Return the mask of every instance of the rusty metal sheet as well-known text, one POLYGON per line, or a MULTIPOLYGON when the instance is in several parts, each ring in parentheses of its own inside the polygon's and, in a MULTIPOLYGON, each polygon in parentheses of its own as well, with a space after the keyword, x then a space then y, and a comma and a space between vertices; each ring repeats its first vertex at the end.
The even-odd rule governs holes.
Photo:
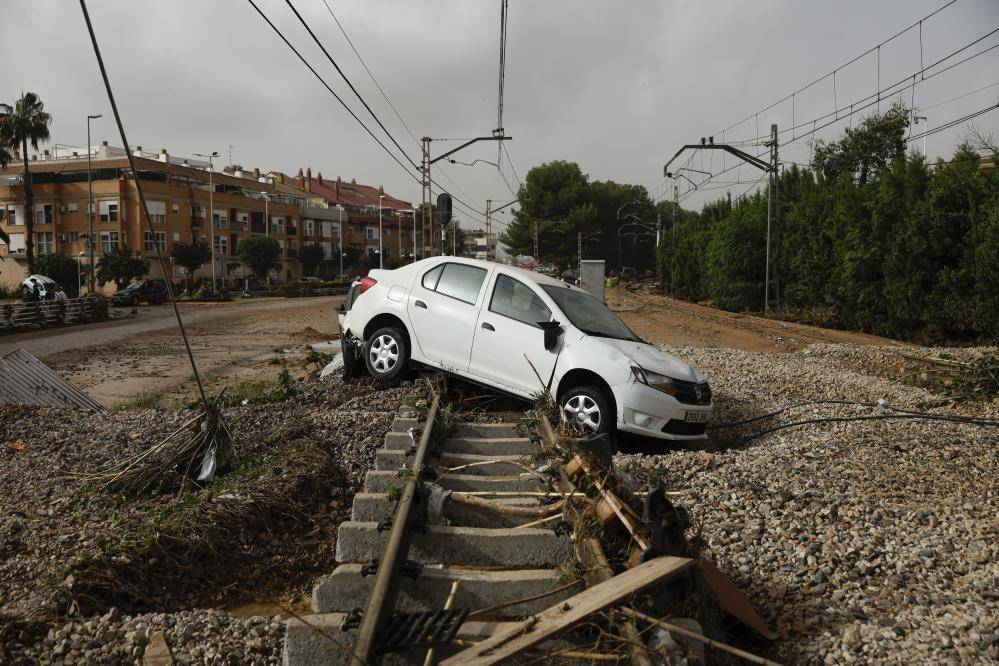
POLYGON ((743 622, 768 639, 773 640, 777 637, 759 615, 746 596, 713 562, 701 557, 698 562, 698 566, 705 581, 711 589, 719 603, 721 609, 743 622))
POLYGON ((104 414, 106 410, 91 397, 73 385, 32 355, 21 348, 0 357, 0 405, 29 405, 59 408, 81 408, 104 414))

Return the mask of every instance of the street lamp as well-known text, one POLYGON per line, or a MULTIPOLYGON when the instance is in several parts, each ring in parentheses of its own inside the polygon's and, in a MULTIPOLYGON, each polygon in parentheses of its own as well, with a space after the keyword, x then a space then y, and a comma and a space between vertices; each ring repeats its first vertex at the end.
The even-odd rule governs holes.
POLYGON ((416 223, 416 211, 415 207, 411 207, 411 210, 413 222, 413 262, 417 261, 417 246, 416 223))
POLYGON ((383 261, 383 237, 382 214, 383 207, 382 202, 386 195, 379 195, 379 250, 378 249, 379 257, 379 268, 384 268, 383 261))
POLYGON ((81 251, 77 254, 78 272, 77 270, 78 278, 78 285, 77 298, 79 298, 82 288, 81 275, 82 269, 81 264, 81 260, 85 252, 81 251))
POLYGON ((343 260, 344 254, 342 225, 343 219, 343 213, 344 209, 342 205, 338 204, 335 206, 338 211, 338 252, 340 256, 340 275, 342 278, 344 274, 343 265, 343 260))
POLYGON ((209 160, 209 209, 208 214, 209 228, 209 237, 211 249, 212 273, 212 290, 213 296, 217 294, 216 287, 216 267, 215 244, 214 221, 213 194, 214 194, 213 175, 213 158, 220 154, 216 151, 206 155, 195 153, 195 155, 209 160))
POLYGON ((270 235, 270 228, 269 207, 269 203, 271 199, 270 195, 266 191, 261 193, 265 201, 265 234, 268 238, 270 235))
POLYGON ((102 118, 101 114, 87 115, 88 171, 88 234, 89 256, 89 282, 88 291, 94 291, 94 240, 93 217, 92 165, 91 156, 92 152, 91 145, 90 120, 102 118))

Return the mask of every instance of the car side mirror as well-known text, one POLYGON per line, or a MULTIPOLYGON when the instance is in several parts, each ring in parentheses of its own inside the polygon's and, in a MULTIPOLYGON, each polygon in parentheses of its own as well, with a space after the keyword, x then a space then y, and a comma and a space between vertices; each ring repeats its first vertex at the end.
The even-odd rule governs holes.
POLYGON ((557 346, 558 338, 564 331, 559 321, 549 321, 547 322, 538 322, 539 327, 544 331, 544 345, 546 350, 551 351, 557 346))

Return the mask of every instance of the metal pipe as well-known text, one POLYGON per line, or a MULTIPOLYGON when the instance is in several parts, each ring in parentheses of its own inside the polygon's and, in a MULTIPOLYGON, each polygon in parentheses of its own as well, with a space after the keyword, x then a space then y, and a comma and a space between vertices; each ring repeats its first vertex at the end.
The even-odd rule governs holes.
POLYGON ((372 653, 377 637, 385 622, 394 610, 402 564, 408 554, 412 534, 411 523, 419 507, 418 492, 419 476, 428 452, 430 440, 439 405, 440 393, 433 398, 414 458, 412 467, 413 473, 408 477, 400 498, 383 557, 379 564, 368 602, 363 615, 351 660, 352 666, 362 666, 373 657, 372 653))

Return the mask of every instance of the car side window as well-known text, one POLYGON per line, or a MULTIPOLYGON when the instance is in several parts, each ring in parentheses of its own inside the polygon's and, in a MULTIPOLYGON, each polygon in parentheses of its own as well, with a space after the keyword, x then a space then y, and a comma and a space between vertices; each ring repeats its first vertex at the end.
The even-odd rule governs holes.
POLYGON ((422 286, 427 289, 431 290, 435 290, 440 276, 445 266, 442 264, 424 274, 422 281, 422 286))
POLYGON ((437 292, 471 304, 476 302, 479 291, 487 273, 485 269, 473 266, 455 263, 445 263, 435 289, 437 292))
POLYGON ((502 274, 497 277, 489 308, 491 311, 532 326, 537 327, 538 322, 551 321, 551 311, 534 291, 524 283, 502 274))

